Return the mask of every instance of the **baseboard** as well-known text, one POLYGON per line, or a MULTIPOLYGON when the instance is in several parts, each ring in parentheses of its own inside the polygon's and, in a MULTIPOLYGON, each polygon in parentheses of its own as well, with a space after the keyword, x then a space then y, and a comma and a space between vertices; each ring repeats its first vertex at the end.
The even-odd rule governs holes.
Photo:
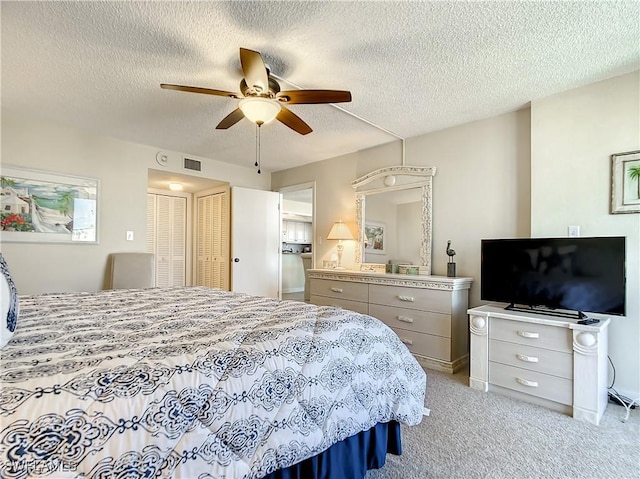
POLYGON ((293 288, 283 289, 283 294, 295 293, 304 292, 304 287, 300 287, 298 288, 293 288))
POLYGON ((414 354, 414 356, 421 365, 426 368, 448 373, 453 374, 462 369, 468 366, 468 355, 451 362, 414 354))

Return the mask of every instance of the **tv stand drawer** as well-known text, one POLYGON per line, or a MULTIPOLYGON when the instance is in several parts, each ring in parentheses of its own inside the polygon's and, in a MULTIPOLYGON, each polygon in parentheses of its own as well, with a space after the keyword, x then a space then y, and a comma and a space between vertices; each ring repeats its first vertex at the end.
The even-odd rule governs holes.
POLYGON ((502 387, 563 404, 568 405, 572 405, 572 381, 568 379, 540 373, 498 363, 491 362, 489 369, 489 383, 502 387))
POLYGON ((490 339, 489 344, 489 360, 496 363, 499 363, 568 379, 572 379, 573 355, 568 353, 533 347, 525 345, 490 339))
POLYGON ((570 353, 572 350, 572 344, 571 333, 569 329, 563 327, 559 327, 531 322, 515 321, 498 318, 491 318, 490 327, 490 334, 492 339, 499 340, 570 353))

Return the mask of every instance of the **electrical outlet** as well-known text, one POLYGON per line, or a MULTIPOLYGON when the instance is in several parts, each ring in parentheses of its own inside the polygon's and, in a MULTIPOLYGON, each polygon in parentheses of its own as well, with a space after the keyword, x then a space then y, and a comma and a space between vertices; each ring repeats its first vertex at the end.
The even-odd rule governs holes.
POLYGON ((132 231, 127 231, 126 234, 126 240, 129 241, 133 241, 134 239, 134 232, 132 231))
POLYGON ((580 235, 580 226, 576 225, 569 225, 568 228, 568 236, 571 237, 579 237, 580 235))

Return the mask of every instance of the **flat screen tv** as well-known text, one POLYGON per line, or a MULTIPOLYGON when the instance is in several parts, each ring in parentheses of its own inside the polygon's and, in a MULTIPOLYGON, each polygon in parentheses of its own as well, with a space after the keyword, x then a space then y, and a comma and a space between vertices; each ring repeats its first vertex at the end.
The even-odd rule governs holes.
POLYGON ((481 241, 481 299, 492 302, 509 303, 509 308, 523 307, 548 311, 560 310, 562 315, 577 312, 582 319, 584 312, 625 315, 625 237, 572 237, 568 238, 542 238, 486 239, 481 241))

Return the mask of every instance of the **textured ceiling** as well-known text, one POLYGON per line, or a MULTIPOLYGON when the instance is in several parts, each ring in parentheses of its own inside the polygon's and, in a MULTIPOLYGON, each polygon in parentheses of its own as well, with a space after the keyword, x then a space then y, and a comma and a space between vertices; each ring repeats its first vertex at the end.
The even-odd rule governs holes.
MULTIPOLYGON (((532 100, 640 69, 640 1, 623 2, 588 1, 578 2, 443 2, 128 2, 1 2, 2 107, 30 117, 62 123, 99 134, 250 167, 255 159, 255 128, 245 119, 228 130, 214 130, 217 123, 236 107, 237 100, 160 89, 161 82, 237 91, 242 75, 238 56, 240 47, 258 50, 276 75, 304 88, 343 89, 352 91, 353 101, 340 106, 394 134, 392 135, 329 105, 293 105, 289 107, 315 130, 303 137, 277 122, 264 126, 261 137, 263 170, 277 170, 344 154, 413 136, 522 108, 532 100)), ((282 81, 283 90, 293 88, 282 81)))

